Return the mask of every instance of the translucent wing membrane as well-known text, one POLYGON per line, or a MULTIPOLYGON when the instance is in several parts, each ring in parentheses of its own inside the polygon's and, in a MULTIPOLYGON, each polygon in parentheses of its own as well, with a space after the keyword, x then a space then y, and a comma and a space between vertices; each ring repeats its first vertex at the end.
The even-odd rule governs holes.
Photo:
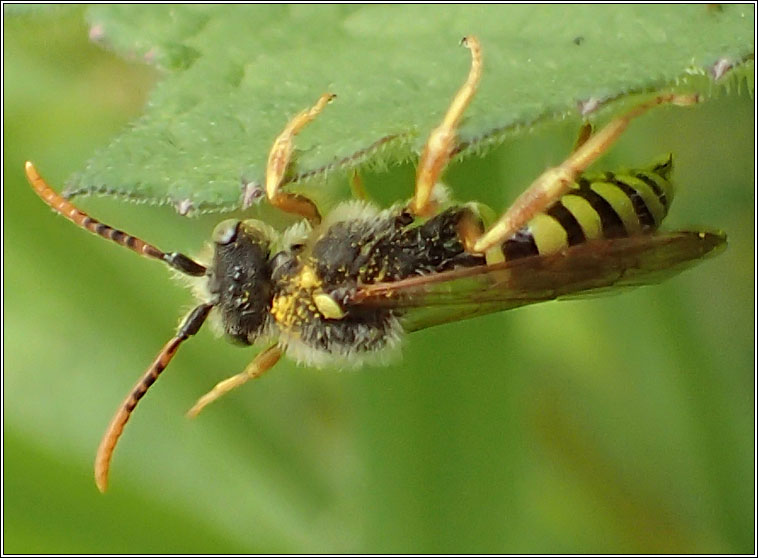
POLYGON ((360 287, 350 298, 347 304, 398 309, 403 313, 406 330, 413 331, 439 324, 544 301, 600 293, 609 288, 630 287, 659 282, 682 271, 702 258, 717 251, 725 245, 726 236, 719 232, 697 231, 681 231, 664 234, 638 235, 626 238, 598 240, 571 247, 553 255, 528 257, 487 266, 464 268, 429 276, 421 276, 390 283, 379 283, 360 287))

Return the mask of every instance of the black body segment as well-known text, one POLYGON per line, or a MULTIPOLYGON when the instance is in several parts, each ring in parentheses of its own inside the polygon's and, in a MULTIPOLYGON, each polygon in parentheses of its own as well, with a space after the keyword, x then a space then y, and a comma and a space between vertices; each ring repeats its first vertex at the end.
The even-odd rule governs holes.
MULTIPOLYGON (((452 207, 442 212, 418 226, 396 226, 393 233, 384 238, 383 242, 378 243, 368 256, 366 270, 360 277, 363 283, 373 283, 379 280, 388 281, 403 279, 415 275, 423 275, 445 271, 459 267, 467 267, 485 264, 484 256, 466 253, 458 233, 458 225, 467 210, 461 207, 452 207)), ((409 216, 401 214, 400 218, 409 216)))
POLYGON ((633 204, 634 212, 639 221, 643 232, 656 228, 657 224, 650 210, 640 192, 632 186, 617 177, 614 173, 608 172, 605 176, 606 181, 620 189, 630 200, 633 204))
POLYGON ((527 228, 521 228, 514 236, 507 240, 502 246, 502 250, 506 260, 510 260, 539 255, 539 251, 534 239, 533 235, 527 228))
POLYGON ((586 241, 586 237, 580 223, 571 211, 566 208, 560 199, 545 212, 557 221, 566 232, 568 245, 572 246, 586 241))
POLYGON ((213 263, 209 271, 208 289, 220 313, 225 333, 233 340, 242 344, 250 344, 264 329, 268 322, 272 287, 269 248, 269 241, 263 233, 242 223, 238 223, 235 233, 223 243, 216 242, 213 263))
POLYGON ((288 333, 294 333, 298 342, 318 351, 339 354, 377 351, 392 343, 398 332, 393 311, 348 305, 338 320, 323 315, 313 298, 324 294, 340 305, 347 296, 361 286, 384 281, 394 281, 413 276, 432 274, 461 267, 477 266, 485 263, 485 257, 466 253, 457 232, 457 226, 467 209, 455 207, 442 212, 426 221, 419 223, 405 210, 399 209, 371 216, 335 222, 323 231, 304 252, 297 265, 287 260, 289 272, 281 275, 278 267, 272 310, 275 322, 288 333))
POLYGON ((633 175, 646 184, 655 192, 658 197, 660 202, 665 208, 669 208, 672 200, 670 195, 665 187, 665 182, 662 181, 660 176, 656 173, 651 171, 638 171, 633 175))
POLYGON ((374 222, 367 220, 342 221, 335 224, 314 243, 311 252, 311 259, 319 276, 329 285, 346 280, 358 280, 364 284, 402 279, 409 276, 440 272, 459 266, 479 265, 484 263, 483 257, 466 253, 458 236, 457 227, 465 209, 460 207, 453 207, 420 224, 416 223, 410 214, 403 210, 374 222))
POLYGON ((673 197, 673 187, 668 180, 673 161, 670 156, 648 168, 621 173, 606 172, 601 174, 580 176, 567 193, 504 242, 501 247, 506 261, 536 255, 548 255, 566 247, 578 245, 589 240, 622 238, 637 234, 654 232, 667 214, 673 197), (544 220, 544 216, 550 216, 553 221, 544 220), (577 202, 579 197, 587 203, 577 202), (540 245, 549 247, 541 250, 540 245))
POLYGON ((592 183, 586 179, 580 179, 578 188, 572 193, 586 200, 599 217, 602 227, 602 238, 618 238, 627 236, 627 232, 620 216, 606 198, 601 195, 592 188, 592 183))

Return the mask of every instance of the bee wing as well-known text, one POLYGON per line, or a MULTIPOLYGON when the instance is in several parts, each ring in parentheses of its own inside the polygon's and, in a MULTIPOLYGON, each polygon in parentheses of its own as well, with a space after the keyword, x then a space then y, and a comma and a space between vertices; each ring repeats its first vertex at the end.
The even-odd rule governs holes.
POLYGON ((397 281, 362 286, 348 299, 348 304, 396 309, 400 311, 406 330, 413 331, 439 324, 544 301, 606 293, 624 287, 632 287, 659 282, 678 273, 725 245, 727 237, 721 232, 681 231, 670 233, 643 235, 593 241, 574 246, 552 255, 528 257, 486 266, 463 268, 432 275, 413 277, 397 281))

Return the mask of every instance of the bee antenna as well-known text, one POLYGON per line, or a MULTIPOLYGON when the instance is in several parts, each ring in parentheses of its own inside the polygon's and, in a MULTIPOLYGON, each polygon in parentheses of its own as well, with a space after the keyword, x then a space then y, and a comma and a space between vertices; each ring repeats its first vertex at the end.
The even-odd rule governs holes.
POLYGON ((51 188, 39 174, 31 162, 26 162, 25 167, 27 179, 34 190, 44 202, 57 212, 77 225, 105 239, 110 240, 144 256, 160 260, 181 272, 193 276, 201 276, 205 274, 206 268, 185 255, 177 252, 165 253, 154 246, 124 232, 113 228, 94 219, 79 209, 51 188))
POLYGON ((95 460, 94 469, 95 481, 99 490, 104 493, 107 489, 110 464, 114 450, 126 424, 137 404, 171 361, 183 341, 197 333, 214 305, 210 303, 205 303, 196 307, 183 321, 177 333, 161 350, 151 365, 134 386, 113 417, 99 445, 95 460))

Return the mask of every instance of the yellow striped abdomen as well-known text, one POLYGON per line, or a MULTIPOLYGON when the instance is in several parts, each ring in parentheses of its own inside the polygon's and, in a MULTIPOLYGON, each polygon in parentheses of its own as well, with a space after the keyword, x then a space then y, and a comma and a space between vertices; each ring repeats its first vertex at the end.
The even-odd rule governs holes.
POLYGON ((608 172, 595 175, 585 175, 579 178, 569 191, 544 212, 537 215, 512 237, 503 243, 502 248, 506 260, 535 255, 543 255, 555 253, 567 247, 596 239, 625 237, 638 234, 650 233, 658 228, 668 212, 674 193, 669 177, 672 166, 672 159, 670 155, 647 168, 617 173, 608 172))

